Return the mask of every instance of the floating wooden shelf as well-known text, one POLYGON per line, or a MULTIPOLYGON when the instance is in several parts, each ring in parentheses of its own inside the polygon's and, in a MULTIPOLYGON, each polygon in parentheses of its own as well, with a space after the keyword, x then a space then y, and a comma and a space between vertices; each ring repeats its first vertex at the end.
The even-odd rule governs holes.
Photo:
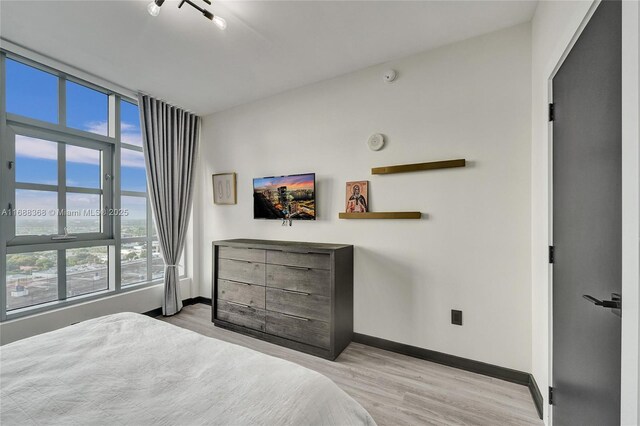
POLYGON ((342 212, 338 214, 340 219, 421 219, 421 212, 376 212, 354 213, 346 213, 342 212))
POLYGON ((455 160, 450 160, 401 165, 371 168, 371 174, 385 174, 400 173, 418 171, 440 169, 446 168, 465 167, 466 163, 466 159, 453 159, 455 160))

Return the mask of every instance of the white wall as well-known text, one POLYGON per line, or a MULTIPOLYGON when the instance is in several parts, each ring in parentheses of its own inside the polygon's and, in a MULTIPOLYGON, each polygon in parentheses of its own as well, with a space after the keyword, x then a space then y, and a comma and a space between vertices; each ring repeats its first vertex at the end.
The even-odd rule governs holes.
POLYGON ((211 295, 211 240, 240 237, 350 243, 355 245, 355 331, 399 342, 526 371, 531 369, 530 208, 531 68, 529 23, 386 64, 377 66, 205 117, 202 142, 198 197, 201 295, 211 295), (318 221, 294 223, 293 227, 282 227, 278 221, 253 220, 252 177, 309 172, 317 173, 318 221), (338 220, 338 213, 344 209, 345 181, 370 180, 370 205, 375 211, 420 210, 426 217, 419 221, 372 221, 338 220), (464 157, 469 161, 468 168, 372 177, 370 167, 464 157), (211 173, 238 172, 238 204, 234 206, 212 205, 211 173), (369 152, 365 140, 376 131, 387 135, 388 144, 381 152, 369 152), (464 310, 464 327, 450 325, 451 308, 464 310), (393 85, 382 82, 382 72, 391 66, 400 73, 393 85))
MULTIPOLYGON (((550 382, 550 293, 550 271, 547 255, 547 247, 551 244, 549 215, 550 211, 549 127, 547 119, 547 105, 549 101, 549 79, 577 33, 586 22, 597 2, 587 1, 545 1, 539 2, 532 24, 532 153, 531 199, 532 215, 531 219, 532 291, 532 371, 543 394, 550 382)), ((636 1, 623 1, 623 237, 623 295, 622 392, 622 425, 637 425, 640 419, 638 400, 638 213, 638 62, 638 6, 636 1)), ((550 424, 549 407, 545 397, 545 423, 550 424)))

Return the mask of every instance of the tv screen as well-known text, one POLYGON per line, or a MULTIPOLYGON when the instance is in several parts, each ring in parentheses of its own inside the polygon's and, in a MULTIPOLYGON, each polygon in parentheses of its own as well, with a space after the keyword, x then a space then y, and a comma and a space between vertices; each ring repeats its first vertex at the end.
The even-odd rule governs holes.
POLYGON ((299 220, 316 220, 315 193, 315 173, 275 177, 253 178, 254 214, 254 219, 284 219, 288 217, 299 220))

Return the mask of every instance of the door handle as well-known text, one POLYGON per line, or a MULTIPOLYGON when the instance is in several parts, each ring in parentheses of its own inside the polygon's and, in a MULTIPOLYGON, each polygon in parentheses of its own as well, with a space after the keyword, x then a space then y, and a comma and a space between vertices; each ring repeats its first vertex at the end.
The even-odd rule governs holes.
POLYGON ((597 306, 601 306, 607 308, 617 309, 621 309, 621 297, 619 293, 611 293, 612 300, 600 300, 590 295, 583 295, 583 298, 587 300, 597 306))

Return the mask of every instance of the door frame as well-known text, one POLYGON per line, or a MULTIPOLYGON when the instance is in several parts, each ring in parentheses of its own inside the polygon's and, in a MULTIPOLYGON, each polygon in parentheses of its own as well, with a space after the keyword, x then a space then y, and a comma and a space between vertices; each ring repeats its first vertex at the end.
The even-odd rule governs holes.
MULTIPOLYGON (((622 317, 621 370, 621 424, 640 424, 640 406, 638 402, 640 395, 640 331, 639 320, 640 290, 638 286, 640 275, 640 249, 638 245, 640 222, 640 181, 639 177, 640 159, 640 120, 639 116, 640 108, 638 91, 640 84, 639 59, 640 55, 638 38, 640 23, 640 7, 637 1, 626 1, 622 0, 622 186, 622 291, 624 307, 622 317)), ((547 104, 553 103, 553 79, 569 54, 602 0, 593 0, 588 10, 547 79, 547 104)), ((547 122, 547 177, 548 181, 547 202, 548 244, 553 246, 553 123, 547 122)), ((548 384, 553 385, 553 265, 548 263, 548 384)), ((547 424, 553 424, 553 406, 547 402, 547 424)))

